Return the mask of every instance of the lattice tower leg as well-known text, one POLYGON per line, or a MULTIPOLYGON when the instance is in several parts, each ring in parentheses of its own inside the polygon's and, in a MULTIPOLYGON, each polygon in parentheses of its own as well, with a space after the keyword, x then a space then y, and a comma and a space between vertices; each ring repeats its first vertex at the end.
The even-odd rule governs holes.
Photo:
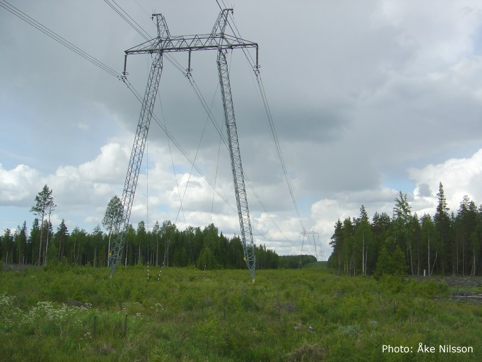
POLYGON ((256 264, 255 249, 250 218, 243 170, 234 109, 229 76, 229 71, 226 57, 223 50, 219 50, 217 58, 218 70, 221 88, 225 119, 228 137, 231 162, 235 191, 242 243, 244 252, 244 259, 253 282, 255 281, 255 268, 256 264))
POLYGON ((111 276, 113 275, 121 259, 126 235, 128 228, 138 179, 151 120, 153 112, 163 66, 163 53, 158 53, 152 63, 144 96, 129 163, 122 196, 123 213, 121 222, 114 226, 114 234, 111 253, 109 260, 109 264, 111 268, 111 276))

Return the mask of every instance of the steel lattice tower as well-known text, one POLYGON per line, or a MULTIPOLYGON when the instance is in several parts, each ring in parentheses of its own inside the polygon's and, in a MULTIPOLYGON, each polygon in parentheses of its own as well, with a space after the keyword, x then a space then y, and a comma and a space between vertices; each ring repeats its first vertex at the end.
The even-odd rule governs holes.
POLYGON ((309 244, 310 238, 310 234, 311 236, 311 243, 314 248, 315 253, 315 257, 319 262, 323 257, 323 251, 321 247, 321 245, 319 245, 321 250, 321 258, 319 254, 318 256, 318 252, 317 248, 319 243, 319 233, 314 231, 306 231, 304 228, 303 231, 300 235, 302 238, 301 248, 300 255, 300 266, 301 264, 301 259, 303 248, 305 244, 305 237, 307 241, 309 244))
POLYGON ((217 61, 229 146, 235 193, 245 262, 254 283, 255 277, 255 247, 250 218, 242 164, 228 68, 225 53, 228 49, 245 48, 256 48, 256 68, 258 68, 258 44, 224 33, 228 22, 228 15, 234 11, 231 9, 222 9, 210 34, 187 36, 171 36, 164 17, 160 14, 155 14, 158 35, 154 38, 125 51, 124 77, 126 74, 127 55, 136 54, 156 54, 152 64, 143 101, 122 195, 122 202, 124 207, 122 220, 114 226, 114 236, 112 252, 109 258, 109 263, 112 277, 120 261, 125 240, 144 151, 160 80, 163 62, 163 54, 171 52, 189 52, 189 64, 191 52, 201 50, 214 50, 218 52, 217 61))

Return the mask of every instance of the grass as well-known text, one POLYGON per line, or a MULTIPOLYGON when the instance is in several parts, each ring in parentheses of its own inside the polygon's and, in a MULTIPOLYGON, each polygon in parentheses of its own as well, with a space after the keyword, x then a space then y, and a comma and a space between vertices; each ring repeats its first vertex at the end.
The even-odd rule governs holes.
MULTIPOLYGON (((322 269, 329 272, 328 263, 327 261, 318 261, 320 262, 309 263, 304 265, 303 268, 304 269, 322 269)), ((332 271, 333 273, 333 270, 332 271)))
POLYGON ((11 361, 313 361, 478 361, 482 358, 482 311, 480 306, 459 303, 434 297, 448 293, 448 287, 442 283, 412 281, 408 282, 387 278, 377 281, 371 278, 338 276, 325 268, 325 266, 298 270, 261 270, 257 272, 256 283, 252 284, 247 271, 230 270, 206 271, 205 275, 188 268, 163 270, 161 280, 157 282, 157 271, 151 270, 151 281, 146 281, 146 267, 119 268, 111 280, 107 268, 77 268, 35 269, 0 274, 0 355, 11 361), (439 353, 439 345, 472 346, 474 353, 439 353), (384 345, 409 347, 411 353, 392 353, 381 351, 384 345), (435 353, 416 352, 420 344, 437 347, 435 353))

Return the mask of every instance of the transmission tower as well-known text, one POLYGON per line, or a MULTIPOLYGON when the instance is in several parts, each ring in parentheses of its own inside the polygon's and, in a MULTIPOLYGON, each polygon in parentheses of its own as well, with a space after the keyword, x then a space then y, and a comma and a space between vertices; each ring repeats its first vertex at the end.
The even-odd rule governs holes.
POLYGON ((303 248, 305 244, 305 239, 309 245, 310 244, 310 240, 314 250, 315 256, 318 262, 324 256, 323 255, 323 251, 319 242, 319 233, 314 231, 307 231, 303 228, 303 232, 299 233, 302 238, 301 248, 300 255, 300 268, 301 266, 301 259, 303 248), (318 254, 318 246, 320 246, 321 252, 321 258, 318 254))
POLYGON ((218 52, 217 61, 228 140, 240 228, 245 261, 253 282, 255 281, 255 248, 250 218, 240 150, 228 68, 225 53, 229 50, 240 48, 256 48, 256 71, 258 67, 258 44, 225 33, 228 22, 228 15, 234 11, 230 9, 223 9, 220 13, 210 34, 186 36, 171 36, 165 18, 160 14, 152 14, 156 21, 158 36, 126 51, 125 52, 124 77, 127 77, 127 55, 142 54, 156 54, 149 75, 143 101, 123 191, 122 199, 124 210, 122 220, 114 226, 115 234, 112 251, 109 260, 112 277, 117 267, 121 257, 131 212, 146 141, 153 112, 163 66, 163 53, 178 52, 189 52, 188 72, 191 72, 191 52, 203 50, 214 50, 218 52))

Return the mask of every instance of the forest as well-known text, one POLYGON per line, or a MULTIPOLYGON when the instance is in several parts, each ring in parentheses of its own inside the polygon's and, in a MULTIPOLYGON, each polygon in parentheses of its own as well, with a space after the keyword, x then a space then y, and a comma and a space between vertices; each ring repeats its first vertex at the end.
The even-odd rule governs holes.
MULTIPOLYGON (((212 224, 202 229, 191 227, 181 231, 169 221, 164 221, 161 226, 157 221, 151 231, 146 230, 145 224, 142 220, 137 226, 137 230, 130 224, 127 232, 126 243, 122 260, 124 265, 148 264, 158 266, 164 265, 176 267, 195 266, 200 269, 240 269, 245 268, 242 243, 238 236, 229 239, 212 224)), ((63 220, 55 232, 49 220, 44 221, 43 243, 40 250, 40 222, 36 217, 29 232, 25 222, 13 232, 9 229, 5 230, 4 235, 0 237, 0 255, 4 264, 27 264, 36 265, 55 264, 62 261, 71 265, 86 265, 96 267, 107 266, 109 243, 109 233, 104 233, 99 225, 91 233, 77 227, 70 232, 63 220), (39 261, 39 249, 41 257, 39 261)), ((264 245, 256 246, 257 269, 270 269, 282 267, 291 267, 292 263, 291 259, 278 256, 274 251, 267 249, 264 245)), ((296 266, 298 267, 299 256, 296 256, 296 266)))
MULTIPOLYGON (((97 267, 107 266, 112 236, 112 224, 118 220, 122 205, 119 198, 114 196, 109 203, 102 223, 106 231, 105 233, 99 225, 91 232, 76 227, 70 232, 63 219, 55 232, 49 218, 55 207, 52 191, 46 184, 35 200, 36 202, 31 211, 41 219, 35 218, 29 231, 26 221, 15 230, 6 229, 0 239, 0 261, 7 265, 15 264, 39 266, 49 264, 54 265, 61 262, 71 265, 81 265, 97 267)), ((144 221, 140 221, 135 229, 131 224, 127 229, 126 242, 123 252, 122 262, 125 266, 143 264, 143 265, 184 267, 193 265, 200 269, 245 269, 243 246, 238 236, 229 239, 212 224, 203 228, 191 227, 181 231, 171 221, 164 221, 161 225, 157 220, 152 230, 148 230, 144 221)), ((256 269, 297 268, 308 263, 317 262, 314 256, 280 256, 274 251, 267 249, 265 245, 258 245, 256 249, 256 269)))
POLYGON ((479 208, 468 196, 464 196, 457 211, 450 211, 447 205, 442 183, 439 183, 438 203, 434 217, 427 214, 420 217, 412 211, 406 195, 401 192, 395 200, 392 217, 385 213, 375 213, 371 222, 363 205, 361 205, 359 218, 348 218, 336 222, 330 244, 333 248, 333 252, 329 259, 329 265, 338 270, 339 274, 352 275, 373 275, 377 277, 383 274, 399 274, 417 276, 429 276, 434 274, 471 276, 482 275, 482 204, 479 208))

